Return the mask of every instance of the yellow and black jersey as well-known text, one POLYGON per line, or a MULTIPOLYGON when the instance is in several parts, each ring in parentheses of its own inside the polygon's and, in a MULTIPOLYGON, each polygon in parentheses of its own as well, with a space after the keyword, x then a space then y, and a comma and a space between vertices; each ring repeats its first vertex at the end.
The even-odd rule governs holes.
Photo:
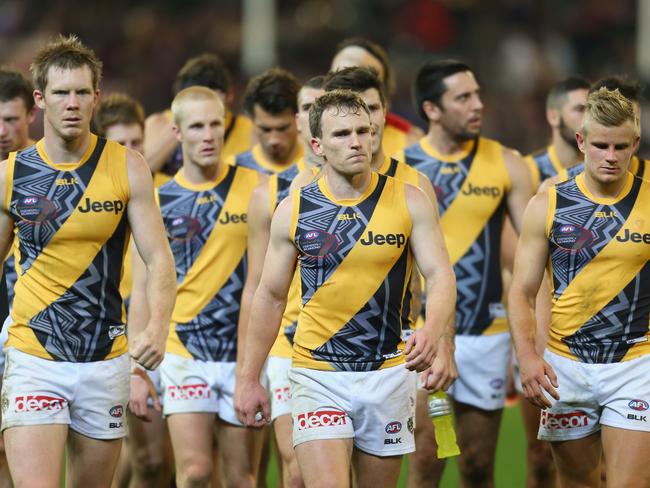
POLYGON ((617 198, 609 199, 598 198, 590 193, 584 182, 584 174, 550 188, 546 228, 549 245, 549 274, 552 278, 552 318, 548 347, 555 353, 586 363, 611 363, 632 359, 650 352, 649 336, 650 294, 650 183, 628 173, 625 185, 617 198))
POLYGON ((473 141, 469 141, 461 153, 448 157, 439 153, 424 139, 404 151, 405 161, 429 178, 435 191, 441 217, 441 226, 456 277, 457 287, 456 321, 457 335, 478 335, 505 332, 507 328, 505 309, 502 301, 503 291, 500 262, 501 233, 505 215, 507 194, 511 187, 511 180, 504 161, 503 148, 498 142, 481 137, 473 141))
POLYGON ((76 362, 99 361, 126 353, 125 314, 119 287, 124 257, 130 235, 126 212, 129 195, 125 147, 93 135, 86 153, 78 163, 54 164, 46 155, 42 141, 18 153, 12 153, 8 158, 5 203, 15 223, 14 229, 18 246, 15 254, 20 272, 17 279, 7 346, 47 359, 76 362))
MULTIPOLYGON (((629 170, 633 175, 641 179, 650 180, 650 170, 647 169, 648 165, 647 161, 639 158, 635 155, 631 158, 629 170)), ((578 164, 562 170, 558 173, 559 182, 563 182, 575 177, 584 171, 584 161, 578 164)))
POLYGON ((324 370, 367 371, 398 365, 404 362, 401 332, 404 323, 410 320, 410 278, 412 270, 412 256, 409 245, 412 223, 406 202, 405 184, 394 179, 372 172, 370 184, 362 196, 354 200, 337 200, 328 190, 325 177, 318 179, 293 194, 291 237, 298 251, 301 306, 294 342, 293 366, 324 370))
POLYGON ((556 175, 560 172, 564 170, 564 168, 560 162, 554 147, 550 145, 544 149, 530 155, 525 158, 533 177, 534 188, 538 188, 543 181, 556 175))
POLYGON ((216 181, 198 185, 189 183, 180 172, 173 179, 158 189, 158 200, 175 262, 177 277, 177 294, 166 352, 198 360, 231 362, 236 360, 237 325, 239 316, 241 295, 246 273, 246 250, 248 233, 247 218, 247 208, 253 190, 259 182, 259 174, 249 169, 226 165, 216 181))
POLYGON ((304 153, 302 144, 297 143, 299 150, 292 164, 288 165, 280 165, 271 161, 266 157, 260 144, 256 144, 251 150, 238 154, 233 158, 226 160, 227 163, 252 169, 259 172, 267 175, 271 175, 281 173, 291 168, 295 163, 304 157, 304 153))
MULTIPOLYGON (((221 155, 224 160, 234 157, 237 154, 247 151, 252 146, 252 134, 253 126, 251 121, 248 117, 227 112, 225 123, 224 146, 221 155)), ((164 164, 162 168, 154 176, 154 186, 158 187, 171 179, 178 171, 182 167, 183 161, 181 144, 178 144, 168 160, 164 164)), ((172 120, 171 110, 164 113, 172 120)))

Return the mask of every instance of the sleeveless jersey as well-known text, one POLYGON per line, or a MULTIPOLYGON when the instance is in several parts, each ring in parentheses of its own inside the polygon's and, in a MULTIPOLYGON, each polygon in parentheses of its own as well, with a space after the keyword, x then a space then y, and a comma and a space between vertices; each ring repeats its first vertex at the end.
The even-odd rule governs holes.
POLYGON ((10 154, 7 166, 7 188, 5 204, 14 220, 14 231, 17 238, 20 274, 16 283, 8 345, 29 354, 48 359, 75 362, 95 361, 113 358, 126 352, 125 315, 119 288, 124 256, 130 235, 126 213, 129 191, 126 164, 126 149, 121 145, 92 135, 88 150, 78 163, 53 164, 45 153, 43 140, 21 152, 10 154))
POLYGON ((412 256, 409 244, 412 224, 405 197, 405 183, 372 172, 370 186, 359 199, 338 201, 330 194, 323 177, 293 193, 291 236, 298 251, 301 306, 294 342, 293 366, 322 370, 367 371, 394 366, 404 362, 401 331, 410 314, 410 279, 412 268, 412 256))
POLYGON ((500 266, 501 233, 506 210, 506 196, 511 187, 511 180, 504 161, 502 145, 495 141, 481 137, 474 141, 470 141, 461 154, 449 157, 440 154, 424 139, 405 150, 405 161, 429 178, 436 193, 441 219, 441 226, 457 281, 456 330, 458 335, 477 335, 498 333, 507 331, 505 309, 502 303, 503 290, 500 266))
MULTIPOLYGON (((635 154, 631 159, 629 170, 633 175, 646 180, 650 179, 650 171, 646 169, 648 166, 647 160, 639 159, 635 154)), ((558 173, 559 182, 563 182, 575 177, 584 171, 584 161, 571 167, 564 169, 558 173)))
MULTIPOLYGON (((252 133, 253 127, 251 120, 247 117, 227 112, 225 123, 224 146, 221 154, 224 161, 235 156, 235 155, 248 150, 251 146, 252 133)), ((183 161, 181 144, 178 144, 169 159, 163 166, 160 171, 156 172, 154 176, 154 185, 156 188, 168 181, 175 175, 182 166, 183 161)), ((171 111, 165 112, 171 121, 171 111)))
MULTIPOLYGON (((264 174, 269 175, 280 173, 290 168, 294 163, 287 165, 281 165, 274 163, 267 158, 264 154, 260 144, 256 144, 251 150, 239 154, 234 157, 227 160, 227 163, 249 168, 264 174)), ((302 159, 304 155, 302 144, 297 143, 299 150, 295 158, 295 161, 302 159)))
POLYGON ((7 288, 7 294, 8 304, 9 308, 11 308, 13 301, 15 284, 18 278, 18 273, 16 267, 16 262, 14 254, 14 250, 13 245, 10 253, 5 261, 4 266, 5 279, 7 288))
POLYGON ((549 145, 544 149, 537 152, 526 157, 525 160, 529 166, 533 174, 534 188, 538 188, 543 181, 556 175, 564 169, 557 156, 557 154, 553 146, 549 145))
POLYGON ((552 278, 552 317, 548 348, 556 353, 585 363, 612 363, 636 358, 650 352, 649 335, 650 293, 650 183, 628 173, 625 186, 616 199, 595 198, 586 187, 583 174, 550 188, 546 228, 549 245, 549 274, 552 278))
POLYGON ((253 190, 258 183, 259 177, 256 172, 243 168, 226 165, 217 181, 199 185, 191 184, 179 172, 174 179, 158 188, 158 198, 170 245, 174 256, 177 276, 177 294, 167 346, 167 352, 198 360, 231 362, 236 360, 237 327, 242 290, 246 274, 247 218, 247 207, 253 190))

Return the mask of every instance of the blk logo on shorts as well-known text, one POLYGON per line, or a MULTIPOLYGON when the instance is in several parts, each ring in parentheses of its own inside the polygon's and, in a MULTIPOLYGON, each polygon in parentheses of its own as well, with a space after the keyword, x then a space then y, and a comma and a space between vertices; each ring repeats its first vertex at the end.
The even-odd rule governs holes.
POLYGON ((185 400, 206 399, 210 398, 211 391, 207 384, 194 384, 190 385, 172 385, 167 387, 168 397, 171 400, 185 400))
POLYGON ((396 438, 385 438, 384 441, 384 445, 392 445, 401 444, 402 442, 402 438, 400 437, 396 438))
POLYGON ((579 411, 564 413, 552 413, 542 409, 540 423, 541 427, 549 429, 568 429, 588 426, 589 422, 588 416, 585 412, 579 411))
POLYGON ((348 418, 346 412, 334 407, 321 407, 313 411, 300 414, 296 417, 298 430, 303 430, 321 427, 337 427, 345 425, 348 423, 348 418))
POLYGON ((62 410, 66 404, 66 400, 62 398, 43 395, 23 395, 15 397, 15 411, 22 413, 26 412, 62 410))

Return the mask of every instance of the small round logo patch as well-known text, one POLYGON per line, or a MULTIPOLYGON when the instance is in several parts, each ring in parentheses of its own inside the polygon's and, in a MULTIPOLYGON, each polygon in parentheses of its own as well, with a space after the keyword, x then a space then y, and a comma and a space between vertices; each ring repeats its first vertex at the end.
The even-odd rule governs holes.
POLYGON ((562 224, 555 227, 551 235, 551 240, 559 247, 567 250, 574 251, 587 246, 593 242, 593 235, 591 231, 580 226, 572 224, 562 224))
POLYGON ((42 196, 27 196, 18 200, 16 204, 16 213, 24 220, 35 223, 43 222, 54 216, 56 212, 56 207, 52 201, 42 196))
POLYGON ((335 251, 338 247, 338 242, 336 236, 319 230, 310 230, 299 236, 298 243, 300 248, 306 255, 320 257, 335 251))
POLYGON ((194 217, 188 216, 178 216, 167 219, 166 226, 168 235, 171 239, 179 241, 188 241, 195 237, 200 232, 202 228, 200 221, 194 217))

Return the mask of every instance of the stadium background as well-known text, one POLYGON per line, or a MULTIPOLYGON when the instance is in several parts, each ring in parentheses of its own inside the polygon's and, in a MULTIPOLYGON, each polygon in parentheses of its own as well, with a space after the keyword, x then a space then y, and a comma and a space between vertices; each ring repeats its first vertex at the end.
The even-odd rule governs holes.
MULTIPOLYGON (((104 61, 103 93, 122 90, 143 101, 147 114, 167 107, 170 101, 172 80, 186 58, 205 51, 218 53, 233 72, 236 108, 248 77, 276 64, 293 72, 302 81, 327 71, 336 43, 349 36, 365 36, 386 47, 393 67, 395 87, 391 109, 422 126, 415 115, 410 98, 411 79, 420 63, 428 58, 459 58, 472 65, 481 85, 485 107, 483 133, 526 153, 546 145, 549 134, 544 115, 544 99, 550 84, 564 76, 577 73, 592 80, 615 73, 643 79, 650 76, 650 36, 636 26, 650 23, 650 2, 627 0, 608 2, 600 0, 318 0, 96 0, 90 3, 73 0, 0 0, 0 64, 26 72, 36 47, 56 33, 77 33, 104 61)), ((497 455, 497 486, 524 486, 525 466, 525 444, 517 407, 506 409, 497 455)), ((452 462, 444 477, 444 486, 457 486, 457 473, 452 462)), ((39 120, 33 126, 33 136, 42 135, 42 126, 39 120)), ((275 486, 276 472, 273 468, 269 475, 269 486, 275 486)), ((650 153, 646 144, 641 154, 650 153)), ((646 133, 641 140, 650 140, 646 133)))

